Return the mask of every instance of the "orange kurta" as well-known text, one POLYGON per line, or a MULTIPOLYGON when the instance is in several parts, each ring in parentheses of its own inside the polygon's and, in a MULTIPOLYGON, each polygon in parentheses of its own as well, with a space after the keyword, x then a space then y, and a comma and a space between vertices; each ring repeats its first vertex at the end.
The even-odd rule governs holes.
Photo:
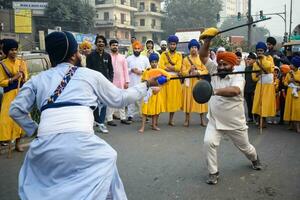
MULTIPOLYGON (((22 133, 22 129, 9 117, 9 110, 11 102, 14 100, 18 93, 19 88, 17 88, 4 93, 3 96, 0 114, 0 141, 14 140, 15 139, 20 137, 22 133)), ((21 70, 24 72, 25 76, 25 80, 27 79, 28 75, 26 63, 20 59, 15 59, 17 60, 13 61, 9 59, 4 59, 2 62, 4 63, 9 71, 13 76, 15 75, 21 70)), ((9 84, 9 78, 5 72, 2 66, 0 64, 0 86, 3 87, 7 87, 9 84)))
MULTIPOLYGON (((208 105, 207 103, 203 104, 200 104, 195 101, 192 94, 193 89, 198 80, 197 78, 193 78, 189 79, 185 79, 185 81, 183 85, 182 108, 183 112, 190 113, 190 112, 201 113, 206 113, 208 110, 208 105)), ((207 68, 203 64, 198 56, 195 57, 189 56, 190 59, 199 74, 203 75, 204 74, 208 74, 208 72, 207 68)), ((189 75, 189 72, 192 66, 187 57, 183 60, 182 70, 182 74, 185 76, 189 75)))

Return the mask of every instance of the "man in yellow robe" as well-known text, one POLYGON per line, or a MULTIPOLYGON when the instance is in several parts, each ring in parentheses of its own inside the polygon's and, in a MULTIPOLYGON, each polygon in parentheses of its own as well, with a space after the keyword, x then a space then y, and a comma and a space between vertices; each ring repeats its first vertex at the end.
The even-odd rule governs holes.
POLYGON ((5 39, 3 46, 3 51, 6 55, 6 59, 2 60, 0 64, 0 86, 4 88, 4 93, 2 101, 0 116, 0 141, 11 141, 16 140, 16 150, 21 152, 24 151, 19 145, 22 132, 22 130, 9 116, 9 110, 11 102, 14 100, 18 93, 19 88, 23 85, 27 78, 27 67, 24 61, 18 58, 17 57, 18 48, 18 44, 15 40, 9 39, 5 39))
POLYGON ((291 63, 292 63, 290 72, 288 73, 287 74, 284 81, 284 85, 288 87, 286 97, 284 113, 284 121, 287 121, 292 122, 290 127, 291 129, 296 128, 297 133, 300 133, 300 69, 299 71, 300 65, 300 56, 296 56, 292 58, 291 63))
MULTIPOLYGON (((196 78, 192 78, 190 79, 185 79, 183 86, 183 97, 182 110, 186 113, 185 115, 185 119, 184 126, 187 127, 189 126, 190 118, 190 113, 192 112, 199 113, 200 115, 200 122, 201 126, 206 126, 206 124, 204 120, 204 113, 207 113, 208 109, 208 107, 207 103, 203 104, 200 104, 195 101, 192 95, 192 92, 194 87, 198 81, 198 79, 196 78)), ((190 55, 189 55, 183 59, 182 72, 183 76, 192 75, 197 75, 197 74, 201 75, 208 74, 208 71, 205 66, 201 61, 198 52, 200 48, 200 45, 198 41, 194 39, 193 39, 189 42, 188 47, 190 51, 190 55)))
POLYGON ((271 117, 275 116, 276 112, 276 100, 275 87, 273 83, 274 79, 273 76, 274 68, 274 64, 273 59, 268 56, 265 56, 264 54, 268 48, 264 42, 258 42, 256 46, 256 51, 258 59, 253 65, 253 70, 259 70, 262 72, 252 74, 252 79, 257 82, 255 91, 254 96, 252 111, 253 114, 257 114, 263 118, 263 121, 260 127, 264 127, 265 125, 266 117, 271 117))
MULTIPOLYGON (((174 113, 180 110, 181 109, 182 99, 182 89, 181 85, 180 80, 173 80, 171 81, 170 81, 162 87, 161 92, 164 104, 165 104, 166 112, 169 112, 169 123, 167 123, 171 126, 174 126, 174 120, 173 122, 174 113)), ((177 45, 179 41, 178 37, 174 35, 170 35, 168 38, 168 46, 169 50, 161 54, 158 67, 168 72, 173 77, 177 77, 181 71, 182 63, 182 55, 178 52, 176 51, 177 45)))

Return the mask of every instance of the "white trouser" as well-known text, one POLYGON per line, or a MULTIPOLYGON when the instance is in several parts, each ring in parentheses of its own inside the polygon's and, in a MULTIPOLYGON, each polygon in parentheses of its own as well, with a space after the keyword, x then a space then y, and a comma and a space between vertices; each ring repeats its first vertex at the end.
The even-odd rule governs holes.
POLYGON ((135 101, 133 104, 128 105, 128 117, 131 117, 140 116, 141 104, 141 100, 137 100, 139 101, 135 101))
POLYGON ((121 109, 108 107, 107 110, 106 116, 107 120, 108 121, 112 121, 113 119, 113 115, 115 112, 119 112, 120 119, 122 120, 126 120, 126 117, 125 108, 119 108, 121 109))
POLYGON ((248 129, 240 130, 217 130, 215 126, 210 122, 209 122, 206 129, 204 140, 204 148, 207 167, 210 174, 214 174, 214 173, 218 172, 217 157, 217 149, 220 143, 220 141, 223 135, 227 135, 232 141, 234 144, 249 160, 254 161, 257 159, 257 154, 255 148, 250 144, 248 136, 248 129))

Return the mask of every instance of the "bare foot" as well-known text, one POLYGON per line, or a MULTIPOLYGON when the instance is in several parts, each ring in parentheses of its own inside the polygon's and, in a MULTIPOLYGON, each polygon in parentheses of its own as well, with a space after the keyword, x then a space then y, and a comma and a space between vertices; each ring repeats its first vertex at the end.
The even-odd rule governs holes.
POLYGON ((172 121, 169 121, 168 125, 173 126, 176 124, 172 121))
POLYGON ((16 145, 15 150, 18 152, 24 152, 24 148, 19 145, 16 145))
POLYGON ((203 127, 206 127, 207 125, 207 123, 203 121, 204 122, 202 122, 199 124, 203 127))
POLYGON ((138 132, 138 133, 142 134, 144 131, 144 127, 143 127, 139 129, 138 132))
POLYGON ((153 125, 152 130, 159 131, 160 131, 160 128, 156 127, 158 126, 154 126, 153 125))
POLYGON ((185 120, 184 124, 182 125, 185 127, 189 127, 189 120, 185 120))

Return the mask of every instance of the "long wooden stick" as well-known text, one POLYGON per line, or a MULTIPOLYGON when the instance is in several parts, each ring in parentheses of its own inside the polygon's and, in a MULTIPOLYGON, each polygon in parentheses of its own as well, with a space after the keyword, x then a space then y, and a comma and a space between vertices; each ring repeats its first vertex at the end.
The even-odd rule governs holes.
POLYGON ((262 122, 263 124, 262 110, 263 110, 262 107, 262 73, 260 76, 260 134, 262 134, 263 129, 263 125, 262 122))
MULTIPOLYGON (((254 70, 252 71, 245 71, 229 72, 222 72, 211 74, 210 76, 226 75, 236 74, 240 74, 253 73, 257 73, 261 71, 262 70, 254 70)), ((209 74, 205 75, 191 75, 185 76, 171 77, 170 80, 182 79, 189 78, 200 78, 208 76, 209 74)))

